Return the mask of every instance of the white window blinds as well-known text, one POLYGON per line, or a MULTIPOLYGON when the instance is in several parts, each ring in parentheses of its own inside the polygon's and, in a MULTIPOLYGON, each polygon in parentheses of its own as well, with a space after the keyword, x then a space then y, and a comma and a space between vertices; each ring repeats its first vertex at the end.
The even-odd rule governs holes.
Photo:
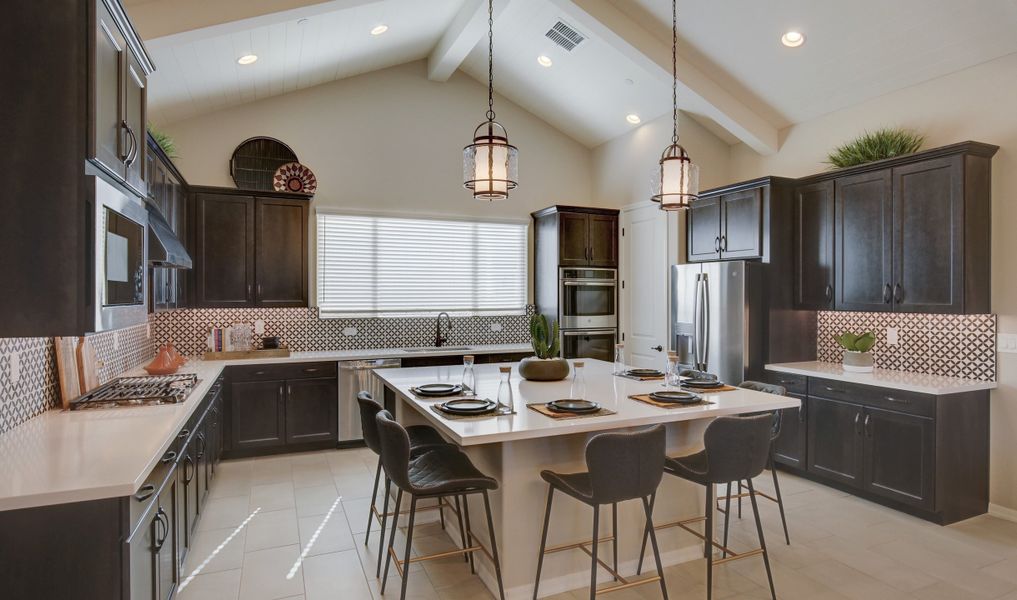
POLYGON ((320 314, 324 317, 419 315, 445 311, 455 314, 488 314, 521 313, 525 311, 527 284, 527 225, 519 223, 487 222, 430 218, 408 218, 337 214, 319 212, 317 216, 317 297, 320 314))

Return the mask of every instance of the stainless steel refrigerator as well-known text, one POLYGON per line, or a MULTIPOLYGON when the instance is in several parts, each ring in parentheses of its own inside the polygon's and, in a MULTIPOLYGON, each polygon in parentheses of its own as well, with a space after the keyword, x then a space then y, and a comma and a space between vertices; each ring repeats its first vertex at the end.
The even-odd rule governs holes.
MULTIPOLYGON (((765 338, 769 329, 770 313, 767 275, 772 265, 758 262, 729 261, 671 265, 671 282, 670 349, 677 352, 682 367, 706 371, 718 375, 722 381, 733 385, 761 375, 764 362, 772 362, 768 356, 769 345, 765 338)), ((810 341, 806 338, 800 342, 815 345, 814 335, 810 341)))

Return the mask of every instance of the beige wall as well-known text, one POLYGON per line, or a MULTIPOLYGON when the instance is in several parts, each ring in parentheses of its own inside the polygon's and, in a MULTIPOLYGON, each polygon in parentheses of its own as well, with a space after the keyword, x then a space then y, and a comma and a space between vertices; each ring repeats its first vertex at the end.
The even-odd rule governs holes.
MULTIPOLYGON (((1017 271, 1012 260, 1017 253, 1017 237, 1013 233, 1017 218, 1017 56, 1013 54, 944 77, 886 95, 782 131, 781 150, 773 156, 761 156, 742 144, 731 148, 730 178, 733 182, 765 175, 800 176, 817 172, 826 168, 822 161, 833 146, 862 132, 886 125, 897 125, 915 128, 927 136, 926 148, 967 140, 975 140, 999 145, 1000 149, 993 161, 993 309, 999 316, 1000 332, 1017 333, 1017 271)), ((1017 511, 1017 398, 1017 355, 999 354, 999 389, 992 393, 991 432, 991 502, 998 507, 1017 511)))

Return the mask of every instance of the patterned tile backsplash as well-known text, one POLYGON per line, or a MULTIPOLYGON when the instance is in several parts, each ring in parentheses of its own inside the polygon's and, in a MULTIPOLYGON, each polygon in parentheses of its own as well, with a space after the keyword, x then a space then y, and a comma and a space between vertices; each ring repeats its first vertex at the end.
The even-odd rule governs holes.
MULTIPOLYGON (((435 344, 435 319, 430 317, 327 319, 319 319, 318 308, 220 309, 184 309, 156 314, 151 317, 153 336, 160 344, 172 339, 177 350, 186 355, 199 355, 206 351, 206 339, 211 327, 229 326, 235 323, 252 323, 257 319, 265 322, 265 336, 279 336, 282 343, 294 351, 319 351, 428 346, 435 344)), ((525 343, 529 341, 528 322, 534 308, 529 306, 526 315, 451 317, 452 327, 447 333, 443 330, 448 345, 525 343)))
POLYGON ((846 330, 857 333, 871 331, 877 335, 877 342, 872 350, 875 366, 880 368, 990 381, 996 380, 996 345, 997 317, 990 314, 966 315, 946 315, 911 313, 880 313, 820 311, 818 315, 817 359, 821 361, 841 362, 844 351, 833 338, 846 330), (894 346, 888 345, 886 335, 888 326, 898 328, 899 343, 894 346))

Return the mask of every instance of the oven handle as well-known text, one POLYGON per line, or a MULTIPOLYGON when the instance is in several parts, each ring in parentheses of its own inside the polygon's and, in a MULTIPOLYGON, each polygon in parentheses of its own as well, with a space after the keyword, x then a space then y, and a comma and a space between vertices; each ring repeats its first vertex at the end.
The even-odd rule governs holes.
POLYGON ((617 287, 617 281, 594 281, 572 280, 562 280, 562 286, 573 287, 587 286, 596 287, 617 287))
POLYGON ((583 336, 615 334, 615 330, 611 329, 606 329, 604 330, 584 330, 562 331, 562 336, 569 337, 583 336))

